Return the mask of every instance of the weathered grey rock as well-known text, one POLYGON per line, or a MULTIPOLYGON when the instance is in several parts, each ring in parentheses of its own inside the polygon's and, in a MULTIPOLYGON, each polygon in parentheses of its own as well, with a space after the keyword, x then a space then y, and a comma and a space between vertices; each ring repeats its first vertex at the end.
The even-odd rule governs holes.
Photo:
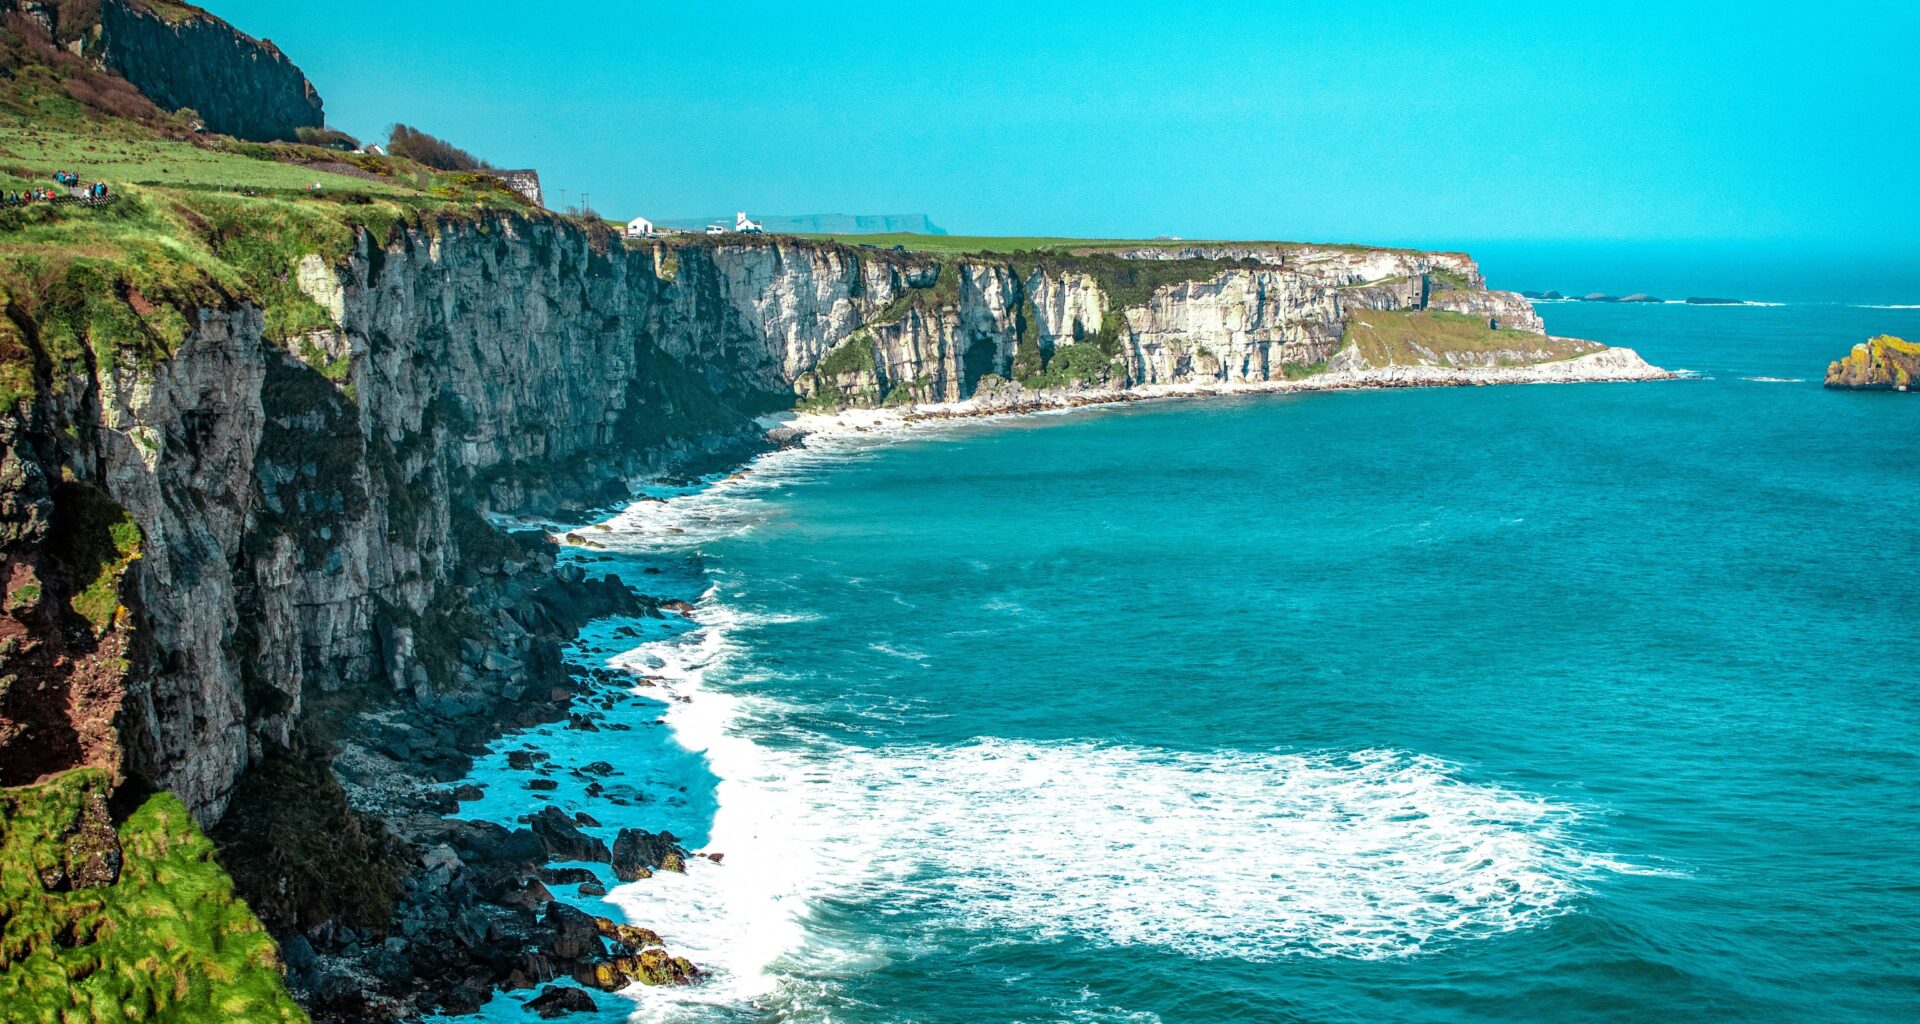
POLYGON ((546 846, 548 853, 557 859, 605 863, 611 861, 611 853, 603 840, 586 835, 567 813, 555 806, 546 806, 528 819, 530 827, 546 846))
POLYGON ((295 140, 298 127, 320 127, 325 123, 321 99, 298 67, 268 41, 254 39, 217 18, 189 6, 171 19, 128 0, 100 0, 101 48, 105 62, 163 109, 191 108, 198 113, 209 130, 252 140, 295 140))

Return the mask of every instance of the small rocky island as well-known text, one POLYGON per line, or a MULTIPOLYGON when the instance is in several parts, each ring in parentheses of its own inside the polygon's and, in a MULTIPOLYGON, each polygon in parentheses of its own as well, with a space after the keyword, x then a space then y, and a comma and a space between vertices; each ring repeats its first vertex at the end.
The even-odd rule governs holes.
POLYGON ((1920 378, 1920 344, 1888 335, 1881 335, 1854 347, 1846 357, 1829 364, 1824 386, 1831 389, 1909 391, 1916 378, 1920 378))

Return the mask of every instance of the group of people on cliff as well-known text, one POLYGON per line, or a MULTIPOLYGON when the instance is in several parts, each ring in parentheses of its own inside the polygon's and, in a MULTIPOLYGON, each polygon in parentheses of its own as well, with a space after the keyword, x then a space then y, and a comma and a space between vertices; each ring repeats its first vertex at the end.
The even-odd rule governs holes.
POLYGON ((71 198, 90 204, 102 201, 110 195, 109 187, 104 182, 82 183, 78 175, 70 171, 55 171, 54 180, 65 190, 42 187, 8 191, 0 198, 0 202, 7 206, 18 206, 41 202, 50 202, 63 198, 71 198))

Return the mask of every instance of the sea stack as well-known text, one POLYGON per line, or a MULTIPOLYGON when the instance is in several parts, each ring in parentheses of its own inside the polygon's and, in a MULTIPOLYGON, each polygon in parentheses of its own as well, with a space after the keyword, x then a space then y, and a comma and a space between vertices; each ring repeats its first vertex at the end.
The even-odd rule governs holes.
POLYGON ((1848 356, 1829 364, 1824 384, 1829 389, 1909 391, 1916 377, 1920 377, 1920 344, 1888 335, 1881 335, 1854 347, 1848 356))

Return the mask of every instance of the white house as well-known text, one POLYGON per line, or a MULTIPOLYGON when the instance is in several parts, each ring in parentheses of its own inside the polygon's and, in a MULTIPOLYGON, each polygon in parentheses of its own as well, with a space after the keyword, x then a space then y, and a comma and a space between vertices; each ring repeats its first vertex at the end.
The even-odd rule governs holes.
POLYGON ((625 233, 627 237, 652 237, 655 233, 654 223, 643 217, 637 217, 628 222, 625 233))
POLYGON ((741 233, 762 233, 763 228, 760 223, 749 219, 744 211, 736 212, 735 231, 741 233))

